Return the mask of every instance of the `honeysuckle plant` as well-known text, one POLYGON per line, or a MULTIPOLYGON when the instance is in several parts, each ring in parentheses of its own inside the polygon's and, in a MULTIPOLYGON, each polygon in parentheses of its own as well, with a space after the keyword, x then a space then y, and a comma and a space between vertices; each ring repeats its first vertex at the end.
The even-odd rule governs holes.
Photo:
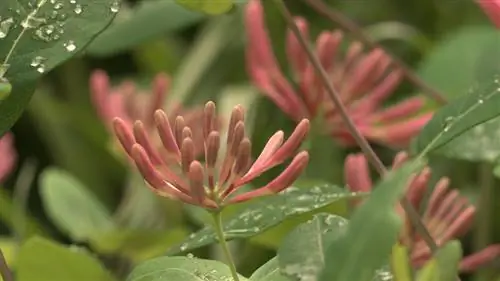
MULTIPOLYGON (((346 41, 344 33, 339 30, 320 32, 315 43, 315 51, 323 67, 329 76, 329 82, 337 88, 350 116, 364 137, 373 142, 396 147, 406 146, 432 116, 432 113, 420 114, 425 102, 422 97, 412 97, 389 107, 384 107, 383 103, 394 94, 403 77, 402 72, 391 64, 391 58, 380 48, 368 52, 361 42, 350 42, 346 51, 342 50, 341 45, 346 41)), ((286 53, 293 80, 289 81, 281 70, 273 53, 264 18, 263 6, 260 0, 250 0, 245 9, 245 26, 248 38, 246 53, 247 72, 255 86, 293 120, 299 121, 303 118, 315 119, 320 118, 325 121, 322 131, 344 145, 356 146, 356 142, 343 121, 338 109, 327 95, 324 83, 318 76, 315 68, 309 60, 306 52, 300 45, 296 36, 289 29, 286 39, 286 53)), ((309 38, 309 24, 303 17, 295 17, 295 23, 304 37, 309 38)))
MULTIPOLYGON (((421 172, 413 176, 407 186, 405 195, 417 210, 423 210, 422 220, 439 246, 443 245, 454 239, 460 238, 471 230, 476 212, 476 208, 458 191, 450 188, 450 181, 447 177, 440 178, 432 189, 428 202, 423 201, 431 179, 431 171, 430 167, 425 167, 421 172)), ((345 159, 345 180, 348 188, 353 191, 360 192, 368 192, 372 190, 373 185, 367 160, 363 154, 352 154, 345 159)), ((418 268, 424 265, 432 256, 431 251, 413 227, 401 207, 397 206, 398 213, 403 218, 404 224, 400 234, 400 242, 409 248, 411 263, 418 268)), ((459 268, 460 272, 472 272, 500 257, 500 244, 490 245, 476 253, 465 257, 460 261, 459 268)), ((395 156, 392 166, 393 170, 399 167, 408 159, 408 153, 400 152, 395 156)))
POLYGON ((203 120, 190 126, 185 122, 183 116, 177 116, 172 126, 165 112, 161 110, 154 111, 154 119, 158 135, 163 147, 158 149, 153 145, 142 121, 135 121, 132 130, 123 119, 116 117, 113 121, 114 130, 123 148, 132 159, 148 184, 156 194, 211 210, 214 215, 214 225, 220 242, 229 261, 234 280, 238 280, 236 269, 226 245, 222 227, 221 212, 224 206, 242 202, 263 196, 277 193, 287 188, 296 180, 307 165, 309 157, 307 151, 302 151, 295 155, 291 162, 283 172, 267 184, 254 190, 237 194, 240 188, 268 170, 282 163, 294 154, 309 132, 309 122, 306 118, 300 122, 290 137, 284 143, 284 132, 277 131, 269 140, 257 159, 252 164, 251 153, 251 141, 245 134, 244 109, 239 105, 233 109, 229 123, 225 145, 221 147, 221 138, 216 126, 217 120, 215 103, 209 101, 205 106, 203 120), (193 139, 193 131, 203 132, 204 142, 196 145, 193 139), (204 150, 205 160, 203 164, 195 158, 197 149, 204 150), (163 155, 173 155, 173 160, 163 155), (225 153, 220 152, 224 147, 225 153), (195 146, 202 145, 201 149, 195 146))
MULTIPOLYGON (((0 279, 7 281, 121 281, 446 281, 495 280, 500 276, 494 267, 500 258, 500 244, 496 243, 496 196, 493 166, 498 166, 500 147, 496 143, 500 110, 500 76, 497 57, 450 40, 446 43, 460 45, 439 55, 441 39, 433 38, 433 47, 417 56, 400 48, 406 59, 401 61, 385 38, 406 44, 422 31, 422 38, 451 24, 448 13, 438 13, 435 6, 424 10, 434 25, 414 26, 418 16, 406 22, 387 22, 370 26, 359 26, 357 22, 371 24, 373 19, 356 13, 356 22, 344 14, 344 8, 379 9, 376 5, 351 6, 351 2, 329 5, 321 0, 175 1, 139 1, 121 11, 119 0, 32 1, 20 0, 0 4, 0 122, 0 133, 6 132, 23 109, 34 90, 36 79, 54 68, 54 75, 40 83, 40 94, 26 119, 15 128, 17 147, 23 149, 31 141, 33 120, 39 133, 45 135, 50 145, 15 151, 12 132, 0 137, 0 183, 7 186, 0 193, 0 220, 7 223, 0 225, 0 279), (89 85, 79 85, 79 65, 87 60, 86 55, 55 70, 56 66, 83 48, 119 13, 121 19, 97 42, 112 54, 112 46, 141 44, 132 51, 135 70, 156 73, 149 86, 137 86, 133 74, 125 81, 113 86, 113 71, 91 70, 89 85), (412 66, 441 58, 437 73, 454 83, 466 78, 461 71, 470 71, 470 61, 477 62, 477 82, 455 99, 440 85, 412 66), (114 169, 115 159, 106 158, 100 139, 93 130, 97 124, 85 114, 97 114, 130 169, 114 169), (12 186, 6 180, 19 158, 40 156, 43 169, 34 185, 22 170, 12 186), (117 203, 131 200, 136 204, 124 216, 141 212, 134 222, 158 215, 161 219, 125 226, 112 213, 117 203), (21 237, 30 213, 35 213, 48 228, 43 237, 21 237), (139 184, 129 182, 145 193, 124 193, 113 187, 132 175, 139 178, 139 184), (280 15, 285 22, 284 48, 273 45, 275 24, 280 15), (308 172, 319 167, 327 172, 344 171, 344 177, 325 182, 308 172), (254 88, 281 110, 271 112, 265 103, 253 104, 254 88), (464 166, 449 160, 470 158, 472 153, 480 171, 476 173, 472 162, 458 172, 448 170, 464 166), (227 82, 239 81, 247 74, 250 83, 228 88, 213 96, 227 82), (326 156, 316 154, 317 132, 329 137, 320 140, 326 156), (218 251, 201 248, 219 242, 225 262, 219 262, 218 251), (178 94, 195 105, 175 104, 169 97, 178 94), (323 30, 319 17, 331 20, 336 29, 323 30), (409 92, 425 94, 440 101, 437 105, 409 92), (88 112, 79 102, 89 97, 94 108, 88 112), (461 244, 469 234, 475 239, 473 245, 461 244), (463 189, 472 186, 471 194, 479 197, 476 203, 463 189), (286 59, 283 70, 276 58, 283 53, 286 59), (394 156, 393 164, 386 167, 383 160, 394 156), (197 24, 181 33, 173 29, 197 24), (158 70, 176 73, 175 80, 158 70), (181 210, 163 202, 185 205, 181 210), (39 195, 27 200, 34 187, 39 195), (191 47, 191 31, 198 35, 191 47), (215 18, 214 14, 232 11, 227 15, 215 18), (143 199, 144 194, 163 204, 143 199), (204 11, 212 16, 206 17, 193 11, 204 11), (277 125, 282 116, 290 122, 277 125), (191 10, 183 11, 176 2, 191 10), (161 40, 150 40, 156 33, 161 40), (65 87, 70 94, 58 92, 65 87)), ((472 4, 483 10, 495 27, 499 27, 499 1, 476 1, 472 4)), ((492 26, 480 26, 468 44, 483 45, 482 34, 494 34, 492 26)), ((120 56, 119 69, 130 64, 129 56, 120 56)), ((414 12, 397 5, 397 17, 414 12)), ((392 11, 383 6, 378 17, 392 11)), ((449 2, 437 5, 445 11, 449 2)))
MULTIPOLYGON (((114 87, 111 86, 107 73, 101 70, 95 70, 92 74, 90 80, 91 97, 94 105, 99 116, 112 134, 114 118, 120 118, 130 131, 134 122, 140 120, 144 127, 144 132, 150 136, 155 147, 160 146, 161 142, 158 136, 155 132, 155 112, 166 107, 170 83, 170 77, 163 73, 157 74, 154 79, 150 88, 146 90, 140 89, 132 80, 125 81, 114 87)), ((169 122, 174 123, 177 116, 182 116, 182 121, 192 128, 191 132, 192 134, 191 138, 196 144, 195 156, 203 152, 203 134, 202 127, 196 125, 203 121, 203 107, 188 109, 183 108, 180 104, 169 101, 171 108, 168 115, 169 122)), ((218 126, 220 122, 219 118, 214 117, 214 126, 218 126)))

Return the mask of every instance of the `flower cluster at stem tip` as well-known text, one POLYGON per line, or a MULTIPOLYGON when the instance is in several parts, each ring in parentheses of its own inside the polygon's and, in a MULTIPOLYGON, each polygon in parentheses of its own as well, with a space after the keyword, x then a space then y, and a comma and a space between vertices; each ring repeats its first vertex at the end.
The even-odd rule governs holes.
POLYGON ((188 126, 182 116, 177 116, 172 125, 163 110, 155 110, 154 117, 157 133, 162 143, 162 147, 158 148, 153 145, 142 121, 135 121, 132 130, 127 122, 120 118, 115 118, 113 122, 114 130, 123 148, 134 161, 137 167, 153 191, 161 196, 167 197, 209 209, 219 209, 224 206, 249 200, 258 197, 279 192, 287 188, 297 179, 308 163, 309 157, 307 151, 301 151, 294 156, 291 162, 281 174, 264 186, 245 193, 238 193, 240 188, 265 172, 289 159, 299 147, 309 131, 309 122, 306 118, 300 122, 288 139, 284 142, 284 133, 280 131, 276 132, 269 140, 256 160, 252 164, 251 153, 251 141, 245 134, 244 111, 241 105, 234 107, 228 126, 225 153, 220 153, 222 149, 220 132, 216 128, 216 110, 215 103, 209 101, 204 108, 203 122, 188 126), (194 130, 201 130, 203 134, 203 149, 205 158, 204 165, 196 159, 194 152, 198 149, 192 138, 194 130), (162 157, 166 154, 174 156, 169 158, 162 157))
MULTIPOLYGON (((443 177, 437 182, 428 201, 427 205, 424 205, 423 199, 431 178, 431 170, 428 166, 423 171, 413 177, 408 184, 405 195, 417 211, 426 206, 423 214, 422 220, 439 247, 453 239, 458 239, 472 229, 476 208, 457 190, 449 190, 449 178, 443 177)), ((412 264, 417 268, 423 266, 432 256, 431 251, 422 238, 415 231, 408 217, 400 205, 397 205, 397 211, 404 220, 404 225, 399 241, 409 248, 412 264)), ((345 181, 350 190, 356 192, 370 192, 373 186, 367 161, 363 154, 352 154, 345 159, 345 181)), ((500 256, 500 243, 489 246, 478 252, 463 258, 459 265, 460 272, 471 272, 488 263, 500 256)), ((397 169, 409 158, 406 152, 399 152, 394 159, 392 169, 397 169)))
MULTIPOLYGON (((364 52, 362 43, 352 42, 345 53, 340 51, 344 35, 340 30, 321 32, 316 41, 316 53, 323 67, 329 75, 330 81, 339 92, 340 96, 356 126, 363 136, 369 140, 380 144, 395 147, 405 147, 410 141, 432 117, 432 112, 421 114, 426 100, 419 96, 409 98, 390 107, 384 108, 382 103, 394 94, 403 77, 402 71, 393 67, 390 57, 380 49, 364 52)), ((325 87, 294 33, 290 29, 286 38, 286 54, 291 67, 294 80, 292 84, 282 72, 272 50, 271 43, 264 20, 264 10, 260 0, 250 0, 245 9, 245 24, 248 40, 246 51, 247 71, 255 86, 275 103, 280 109, 294 120, 298 121, 305 117, 311 120, 318 118, 323 121, 322 130, 340 143, 349 146, 356 146, 355 141, 331 99, 327 96, 325 87)), ((296 17, 295 22, 304 38, 309 38, 309 29, 307 21, 300 17, 296 17)))

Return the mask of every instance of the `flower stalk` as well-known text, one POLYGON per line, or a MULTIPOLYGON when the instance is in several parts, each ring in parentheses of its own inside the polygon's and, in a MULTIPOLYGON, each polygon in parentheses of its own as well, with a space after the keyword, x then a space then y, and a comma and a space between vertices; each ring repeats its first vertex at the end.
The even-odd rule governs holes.
POLYGON ((225 240, 225 236, 223 231, 222 216, 222 210, 217 210, 211 213, 214 221, 214 228, 219 241, 219 243, 221 247, 226 258, 227 263, 230 268, 233 279, 233 281, 239 281, 239 279, 235 263, 228 245, 227 241, 225 240))
MULTIPOLYGON (((274 1, 282 14, 291 30, 298 40, 302 48, 306 51, 308 58, 325 86, 327 93, 339 111, 343 120, 346 124, 352 135, 368 159, 373 165, 379 174, 383 175, 388 171, 373 150, 368 142, 359 131, 350 117, 340 97, 340 95, 328 78, 328 75, 315 54, 312 48, 302 35, 299 29, 295 23, 291 14, 282 0, 274 0, 274 1)), ((408 200, 407 198, 402 198, 401 203, 403 208, 419 233, 433 253, 438 249, 438 246, 421 220, 418 213, 408 200)))

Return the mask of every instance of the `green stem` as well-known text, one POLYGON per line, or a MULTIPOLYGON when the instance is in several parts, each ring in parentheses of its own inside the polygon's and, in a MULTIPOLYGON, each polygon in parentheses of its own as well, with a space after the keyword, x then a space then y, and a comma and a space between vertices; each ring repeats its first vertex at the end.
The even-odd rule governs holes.
MULTIPOLYGON (((480 194, 477 206, 479 206, 477 217, 478 219, 474 236, 474 247, 477 251, 481 250, 489 244, 491 240, 491 227, 492 217, 491 217, 494 182, 494 178, 492 173, 493 169, 492 165, 488 163, 480 163, 479 170, 480 194)), ((487 271, 481 270, 476 273, 477 280, 489 280, 485 278, 487 271)))
POLYGON ((212 214, 214 221, 214 226, 216 234, 219 240, 220 245, 223 251, 225 256, 226 256, 227 262, 230 268, 232 276, 234 281, 239 281, 239 279, 235 264, 230 251, 224 235, 222 221, 222 213, 221 211, 217 211, 212 213, 212 214))

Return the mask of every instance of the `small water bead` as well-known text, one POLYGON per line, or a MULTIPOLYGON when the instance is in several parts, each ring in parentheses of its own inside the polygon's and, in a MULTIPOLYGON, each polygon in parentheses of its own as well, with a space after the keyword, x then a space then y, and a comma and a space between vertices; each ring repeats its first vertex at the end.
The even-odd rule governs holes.
POLYGON ((69 42, 64 43, 64 45, 65 49, 69 52, 72 52, 76 50, 76 46, 74 41, 72 40, 67 41, 69 42))
POLYGON ((110 7, 111 12, 116 13, 120 10, 120 2, 115 0, 116 1, 113 1, 110 7))
POLYGON ((65 5, 61 2, 58 2, 54 4, 54 8, 55 10, 59 10, 63 8, 64 6, 65 5))
POLYGON ((41 64, 47 60, 43 57, 41 56, 37 56, 31 61, 30 66, 34 67, 38 67, 41 64))
POLYGON ((80 15, 83 11, 83 9, 81 5, 77 4, 74 9, 75 10, 73 10, 76 15, 80 15))
POLYGON ((45 23, 46 23, 46 19, 32 16, 28 16, 26 19, 21 22, 21 26, 26 29, 35 28, 39 27, 40 26, 45 23))
POLYGON ((195 256, 191 253, 189 253, 185 256, 187 256, 187 258, 193 259, 194 257, 195 256))
POLYGON ((4 100, 6 98, 10 95, 12 88, 12 86, 6 78, 2 77, 0 77, 0 101, 4 100))
POLYGON ((8 34, 10 30, 10 29, 14 23, 14 22, 13 18, 9 18, 0 22, 0 39, 5 38, 8 34))
POLYGON ((443 124, 443 128, 444 132, 447 132, 451 127, 454 124, 455 118, 451 116, 448 117, 446 117, 443 124))

